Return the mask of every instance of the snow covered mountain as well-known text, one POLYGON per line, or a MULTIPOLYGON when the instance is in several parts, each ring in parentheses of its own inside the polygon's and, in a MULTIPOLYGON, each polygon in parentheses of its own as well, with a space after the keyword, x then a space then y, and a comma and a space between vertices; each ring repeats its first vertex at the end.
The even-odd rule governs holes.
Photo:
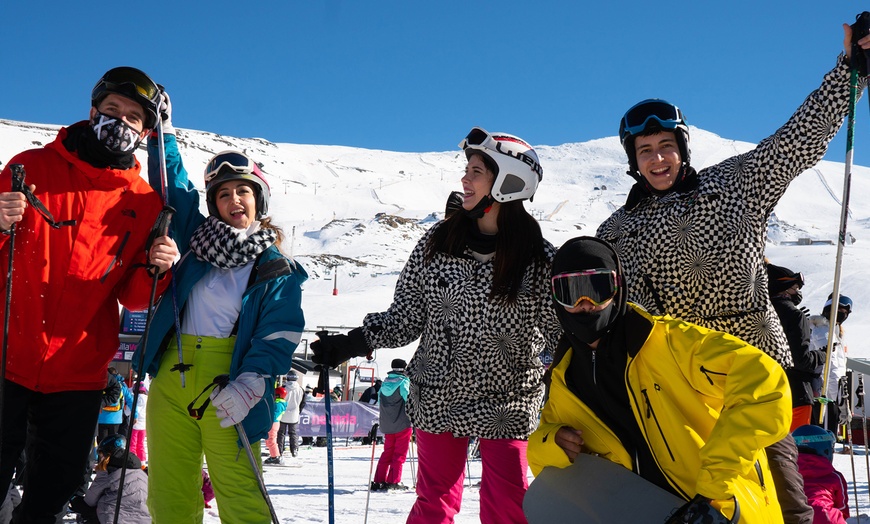
MULTIPOLYGON (((288 236, 283 249, 305 265, 311 277, 303 292, 307 327, 313 331, 319 326, 357 326, 367 312, 383 310, 389 305, 397 276, 422 232, 443 216, 444 204, 450 191, 460 190, 464 161, 461 151, 404 153, 337 146, 274 143, 258 138, 237 138, 196 130, 178 129, 182 157, 194 183, 201 183, 201 170, 212 154, 227 149, 242 149, 261 163, 272 191, 271 214, 288 236)), ((633 180, 625 174, 626 159, 616 136, 586 142, 536 146, 545 175, 533 202, 526 202, 527 208, 540 222, 546 238, 557 246, 577 235, 594 234, 598 224, 623 203, 633 180)), ((844 171, 844 164, 825 161, 801 175, 789 188, 770 221, 767 255, 773 262, 805 273, 804 305, 819 313, 832 285, 844 171)), ((870 355, 861 341, 870 338, 870 309, 864 306, 870 298, 870 217, 870 169, 856 165, 853 170, 849 244, 845 248, 841 291, 854 299, 857 308, 846 325, 852 357, 870 355)), ((0 120, 0 159, 4 166, 15 153, 52 141, 58 126, 0 120)), ((692 164, 698 169, 752 148, 753 144, 729 140, 700 129, 692 128, 692 164)), ((376 375, 384 374, 393 356, 410 357, 411 348, 380 350, 374 365, 376 375)), ((146 159, 144 148, 136 153, 143 165, 146 159)), ((457 143, 465 132, 457 129, 457 143)))

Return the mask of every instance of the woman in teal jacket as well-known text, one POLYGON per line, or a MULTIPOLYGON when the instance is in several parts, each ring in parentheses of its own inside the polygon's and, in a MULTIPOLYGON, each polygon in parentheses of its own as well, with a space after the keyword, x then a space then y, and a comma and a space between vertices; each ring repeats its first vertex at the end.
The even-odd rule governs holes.
MULTIPOLYGON (((259 441, 267 436, 273 420, 274 401, 273 378, 288 372, 304 326, 301 304, 301 284, 308 277, 304 269, 279 251, 282 232, 267 218, 270 190, 256 162, 240 152, 230 151, 216 155, 206 167, 205 182, 208 218, 199 212, 199 194, 184 169, 169 119, 163 122, 169 204, 177 210, 172 222, 173 235, 183 256, 176 267, 175 293, 167 292, 159 302, 150 327, 143 367, 153 377, 147 410, 149 469, 149 508, 155 522, 201 522, 203 511, 201 489, 203 458, 205 454, 223 522, 268 523, 271 517, 250 465, 239 448, 236 424, 241 424, 259 457, 259 441), (218 375, 229 375, 229 384, 211 391, 211 403, 197 419, 187 409, 192 402, 201 407, 206 396, 196 399, 218 375), (178 350, 173 300, 179 311, 182 351, 178 350)), ((149 171, 157 173, 157 142, 149 139, 149 171)))

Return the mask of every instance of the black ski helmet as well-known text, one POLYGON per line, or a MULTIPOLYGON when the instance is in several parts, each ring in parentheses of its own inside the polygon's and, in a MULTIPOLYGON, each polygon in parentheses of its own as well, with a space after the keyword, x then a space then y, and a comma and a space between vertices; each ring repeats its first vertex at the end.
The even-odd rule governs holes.
POLYGON ((109 70, 101 77, 92 90, 91 99, 92 106, 96 108, 108 94, 117 94, 128 98, 140 104, 146 112, 145 129, 154 129, 157 125, 159 104, 161 99, 160 88, 149 76, 139 69, 127 66, 121 66, 109 70))
POLYGON ((659 131, 673 131, 679 148, 683 165, 688 166, 690 161, 689 138, 688 125, 680 109, 676 106, 662 99, 646 99, 636 104, 629 109, 620 120, 619 131, 620 141, 628 157, 630 168, 629 174, 636 178, 640 177, 634 143, 637 136, 659 131))
MULTIPOLYGON (((838 302, 838 309, 842 308, 846 309, 846 313, 843 316, 841 321, 839 318, 839 311, 838 314, 838 323, 842 323, 852 312, 853 301, 850 297, 840 294, 838 302)), ((822 311, 822 316, 826 318, 830 318, 830 312, 832 304, 833 293, 830 293, 822 311)))
POLYGON ((114 434, 106 437, 101 440, 98 446, 98 452, 106 456, 111 456, 117 449, 126 449, 126 438, 120 434, 114 434))
POLYGON ((259 166, 253 159, 241 152, 228 150, 217 154, 208 162, 204 172, 207 206, 211 216, 220 217, 215 201, 215 194, 218 188, 225 182, 232 180, 244 180, 252 183, 256 193, 256 216, 258 220, 268 215, 270 196, 270 189, 259 166))

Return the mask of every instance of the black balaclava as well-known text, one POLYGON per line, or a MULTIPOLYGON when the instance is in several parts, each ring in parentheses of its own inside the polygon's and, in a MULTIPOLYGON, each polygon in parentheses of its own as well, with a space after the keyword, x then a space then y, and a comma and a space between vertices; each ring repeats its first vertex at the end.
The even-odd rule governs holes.
POLYGON ((626 311, 626 294, 624 290, 624 279, 622 269, 616 252, 606 241, 593 237, 577 237, 566 242, 555 255, 552 266, 552 276, 591 269, 605 268, 616 271, 620 290, 609 306, 602 311, 591 313, 570 313, 558 303, 554 303, 557 315, 571 342, 580 341, 587 345, 603 337, 626 311))

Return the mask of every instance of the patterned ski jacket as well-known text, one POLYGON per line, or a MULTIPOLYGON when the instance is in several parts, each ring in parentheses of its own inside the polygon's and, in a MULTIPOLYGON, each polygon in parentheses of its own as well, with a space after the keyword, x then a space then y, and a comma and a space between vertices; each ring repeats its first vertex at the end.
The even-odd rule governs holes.
MULTIPOLYGON (((757 349, 732 336, 667 317, 652 316, 630 303, 624 326, 626 358, 624 380, 634 418, 658 465, 673 490, 689 501, 697 493, 726 503, 721 509, 729 517, 733 511, 732 495, 740 501, 741 523, 782 523, 782 518, 764 448, 787 436, 791 420, 791 398, 785 373, 778 364, 757 349)), ((546 466, 567 467, 570 463, 566 454, 555 442, 555 433, 564 426, 582 430, 584 452, 597 454, 636 472, 635 458, 624 447, 614 431, 567 385, 566 374, 570 365, 589 365, 569 348, 561 358, 558 354, 552 367, 547 401, 544 407, 539 428, 530 436, 527 455, 532 472, 536 475, 546 466)))
POLYGON ((439 223, 432 227, 417 244, 398 279, 392 304, 386 312, 368 314, 364 321, 364 332, 370 348, 402 347, 420 338, 419 345, 406 370, 412 385, 407 410, 414 427, 431 433, 451 432, 457 436, 473 436, 491 439, 502 438, 525 439, 536 426, 543 393, 541 351, 554 349, 562 330, 550 299, 550 265, 556 250, 545 240, 547 264, 533 264, 527 268, 516 304, 506 305, 488 301, 493 278, 493 263, 477 261, 468 249, 461 258, 438 252, 429 264, 424 261, 426 242, 439 223))
MULTIPOLYGON (((255 264, 256 279, 243 293, 235 343, 229 373, 231 381, 246 371, 276 377, 287 373, 291 369, 292 356, 301 338, 304 322, 301 304, 301 285, 307 278, 307 274, 301 266, 281 253, 274 244, 261 253, 255 264)), ((167 133, 164 138, 170 204, 177 210, 172 224, 179 251, 184 254, 175 269, 177 305, 181 313, 195 284, 208 273, 212 266, 207 262, 199 260, 189 249, 190 236, 206 218, 199 210, 199 193, 190 181, 181 161, 175 136, 167 133)), ((161 357, 175 331, 172 292, 167 292, 161 298, 152 319, 143 368, 153 377, 157 375, 161 357)), ((242 423, 251 442, 266 438, 274 420, 275 398, 272 380, 268 379, 263 397, 250 411, 242 423)), ((149 139, 149 163, 158 159, 156 139, 149 139)), ((138 364, 140 343, 133 358, 134 364, 138 364)))
MULTIPOLYGON (((793 363, 787 341, 769 298, 763 254, 767 237, 767 221, 775 206, 794 178, 820 161, 847 114, 849 101, 849 70, 842 55, 836 67, 826 74, 820 87, 811 93, 786 124, 752 150, 701 170, 695 183, 660 196, 640 193, 638 184, 630 193, 628 202, 598 227, 597 236, 611 243, 619 253, 629 286, 629 300, 656 314, 666 314, 716 330, 730 333, 761 349, 788 369, 793 363)), ((858 87, 863 91, 865 79, 858 87)))
POLYGON ((838 524, 845 524, 850 515, 848 504, 848 489, 845 477, 838 471, 834 467, 829 459, 811 453, 800 452, 797 459, 799 471, 804 480, 804 489, 808 502, 814 510, 813 524, 833 523, 838 524))
MULTIPOLYGON (((97 168, 78 158, 77 153, 68 151, 63 142, 72 132, 89 132, 86 121, 59 130, 56 139, 42 148, 25 151, 10 159, 0 177, 0 190, 9 191, 11 184, 10 164, 24 164, 27 183, 36 185, 35 196, 40 199, 57 222, 75 221, 75 225, 54 229, 30 206, 16 227, 12 293, 6 378, 28 389, 45 393, 74 390, 101 390, 106 386, 107 367, 119 347, 119 302, 130 309, 146 309, 153 280, 144 268, 146 240, 162 206, 159 197, 140 176, 139 162, 129 169, 97 168)), ((6 269, 9 255, 8 235, 0 235, 0 264, 6 269)), ((2 271, 2 294, 6 294, 6 271, 2 271)), ((161 278, 158 285, 162 291, 170 278, 161 278)), ((0 307, 0 316, 6 311, 4 302, 0 307)))

